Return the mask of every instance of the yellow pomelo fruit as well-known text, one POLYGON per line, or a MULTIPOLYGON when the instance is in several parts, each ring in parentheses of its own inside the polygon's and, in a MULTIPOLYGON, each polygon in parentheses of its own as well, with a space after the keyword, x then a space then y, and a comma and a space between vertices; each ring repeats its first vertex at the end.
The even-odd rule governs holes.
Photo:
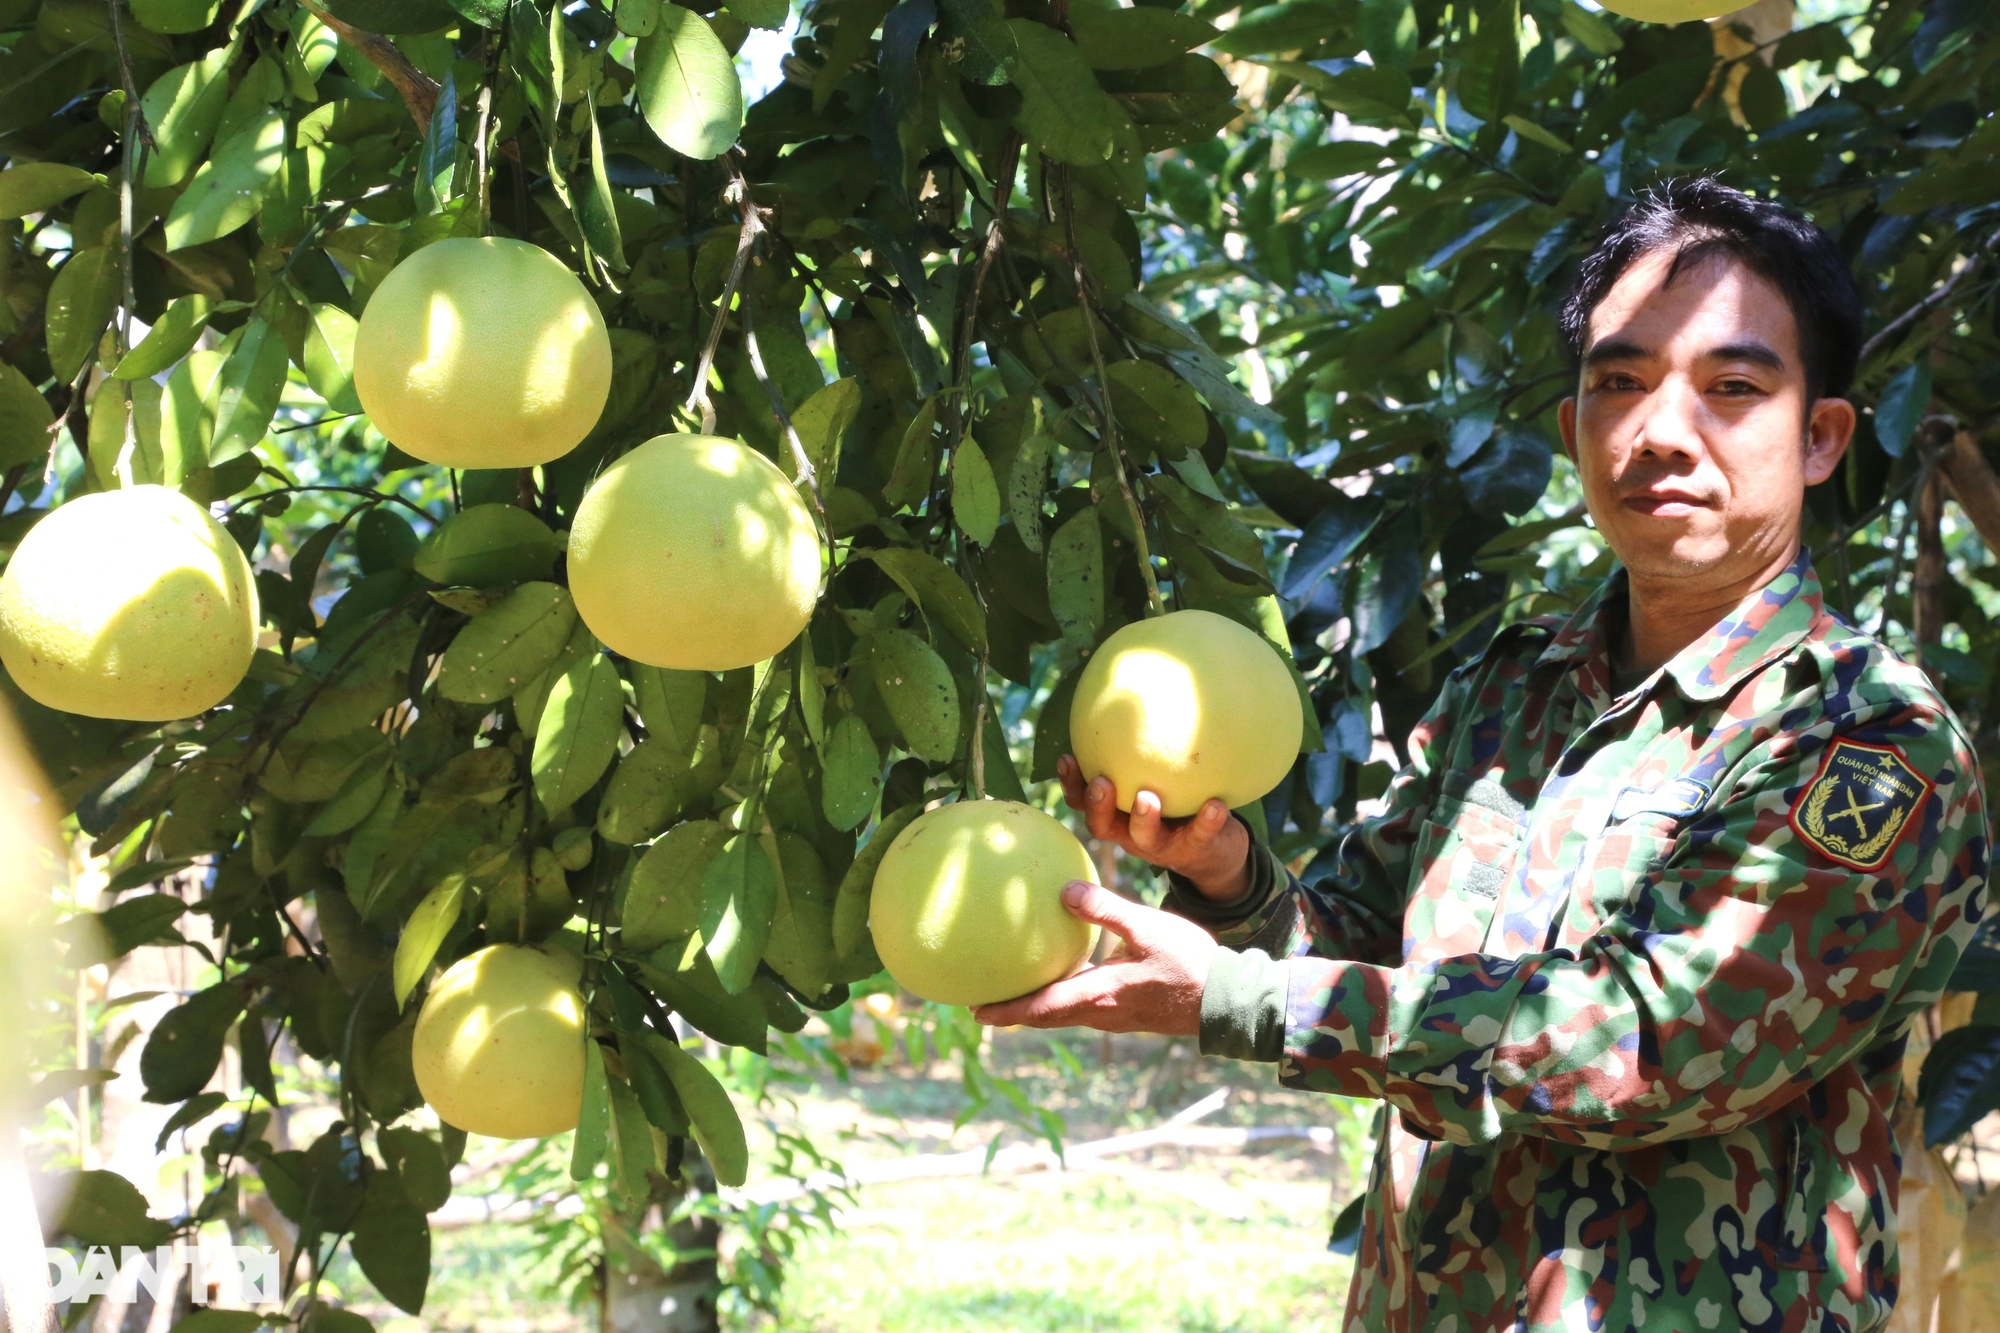
POLYGON ((1603 9, 1628 17, 1650 23, 1671 24, 1710 19, 1745 8, 1744 0, 1599 0, 1603 9))
POLYGON ((973 800, 943 805, 918 817, 894 840, 880 864, 872 887, 869 922, 875 948, 899 985, 930 1002, 973 1006, 1022 996, 1072 972, 1097 942, 1097 927, 1072 916, 1060 901, 1064 885, 1073 880, 1100 881, 1088 851, 1062 823, 1030 805, 998 800, 973 800))
POLYGON ((453 238, 427 245, 397 266, 372 294, 355 332, 353 380, 363 408, 379 431, 401 449, 426 462, 454 468, 524 468, 554 460, 576 447, 596 424, 607 400, 612 374, 611 344, 601 312, 576 276, 548 251, 515 239, 453 238))
POLYGON ((1070 744, 1087 780, 1106 775, 1115 785, 1120 808, 1129 811, 1139 789, 1155 792, 1166 817, 1190 816, 1212 797, 1235 809, 1263 796, 1282 779, 1298 755, 1305 721, 1294 681, 1270 644, 1237 622, 1205 610, 1185 610, 1123 626, 1101 645, 1082 671, 1070 710, 1070 744))
POLYGON ((419 1092, 444 1122, 463 1130, 501 1138, 541 1137, 571 1130, 578 1123, 584 1082, 587 1011, 578 987, 582 963, 574 955, 527 946, 493 945, 455 962, 432 986, 413 1031, 412 1061, 419 1092))
POLYGON ((51 708, 101 718, 156 722, 187 718, 220 703, 244 678, 255 650, 260 610, 251 566, 232 536, 201 507, 173 489, 146 485, 80 496, 41 519, 22 541, 0 579, 0 661, 25 694, 51 708))
POLYGON ((577 510, 568 545, 568 575, 577 611, 590 630, 612 651, 652 666, 705 671, 731 670, 766 659, 793 643, 812 615, 821 571, 821 549, 811 514, 792 483, 768 459, 733 438, 673 433, 653 438, 611 464, 590 487, 577 510))

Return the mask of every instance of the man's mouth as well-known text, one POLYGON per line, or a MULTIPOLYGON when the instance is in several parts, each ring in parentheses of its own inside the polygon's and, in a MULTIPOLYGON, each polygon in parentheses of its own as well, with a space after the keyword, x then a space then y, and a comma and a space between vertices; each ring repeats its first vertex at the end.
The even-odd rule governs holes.
POLYGON ((1667 490, 1646 490, 1629 495, 1621 502, 1625 507, 1636 512, 1658 518, 1682 518, 1709 507, 1711 502, 1704 497, 1690 492, 1667 490))

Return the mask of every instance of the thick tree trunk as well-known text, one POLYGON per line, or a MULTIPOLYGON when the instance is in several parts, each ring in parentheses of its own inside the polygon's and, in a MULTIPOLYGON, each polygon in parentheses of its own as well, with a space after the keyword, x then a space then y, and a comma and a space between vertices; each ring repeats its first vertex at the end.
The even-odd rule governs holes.
MULTIPOLYGON (((685 1261, 668 1270, 633 1250, 610 1246, 602 1276, 601 1333, 719 1333, 717 1298, 720 1288, 716 1251, 720 1237, 720 1225, 711 1218, 697 1216, 680 1219, 666 1228, 677 1252, 706 1252, 708 1257, 685 1261)), ((716 1188, 712 1173, 706 1161, 691 1153, 684 1170, 688 1188, 711 1194, 716 1188)), ((658 1203, 660 1216, 671 1214, 678 1195, 670 1195, 658 1203)))

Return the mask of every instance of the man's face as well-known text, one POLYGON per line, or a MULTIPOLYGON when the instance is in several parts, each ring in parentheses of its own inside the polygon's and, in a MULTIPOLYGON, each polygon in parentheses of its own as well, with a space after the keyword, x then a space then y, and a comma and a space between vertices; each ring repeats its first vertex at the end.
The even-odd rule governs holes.
POLYGON ((1671 250, 1651 253, 1630 265, 1589 319, 1577 397, 1563 402, 1559 415, 1566 450, 1577 467, 1590 514, 1611 548, 1637 580, 1693 579, 1722 588, 1786 562, 1797 547, 1804 488, 1829 477, 1853 432, 1855 412, 1843 399, 1808 400, 1795 318, 1779 289, 1734 260, 1718 257, 1687 266, 1668 284, 1671 250))

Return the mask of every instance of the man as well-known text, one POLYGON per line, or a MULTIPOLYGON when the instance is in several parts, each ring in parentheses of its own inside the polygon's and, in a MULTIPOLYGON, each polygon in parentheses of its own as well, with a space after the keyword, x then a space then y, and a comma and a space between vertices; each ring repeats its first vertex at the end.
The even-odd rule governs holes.
POLYGON ((1283 1084, 1386 1102, 1346 1318, 1349 1330, 1880 1329, 1896 1296, 1897 1157, 1890 1129, 1908 1024, 1938 996, 1985 905, 1985 805, 1970 740, 1921 673, 1827 610, 1799 536, 1804 488, 1831 475, 1851 437, 1860 304, 1838 248, 1806 221, 1705 179, 1662 185, 1611 227, 1586 262, 1563 319, 1580 371, 1559 422, 1593 519, 1623 566, 1572 618, 1512 625, 1446 683, 1378 817, 1344 841, 1332 876, 1301 886, 1216 802, 1173 827, 1147 792, 1122 816, 1110 787, 1064 764, 1064 789, 1094 833, 1172 871, 1166 914, 1080 884, 1065 891, 1072 909, 1124 938, 1122 955, 1022 999, 979 1010, 983 1022, 1198 1034, 1204 1052, 1278 1063, 1283 1084))

